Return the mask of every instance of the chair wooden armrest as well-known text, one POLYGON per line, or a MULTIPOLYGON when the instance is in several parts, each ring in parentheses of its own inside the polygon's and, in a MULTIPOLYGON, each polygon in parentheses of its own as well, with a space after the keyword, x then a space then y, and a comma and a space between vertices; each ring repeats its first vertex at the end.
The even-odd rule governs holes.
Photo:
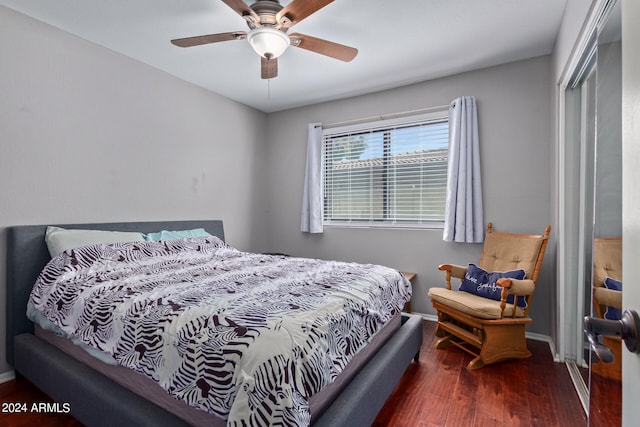
MULTIPOLYGON (((504 314, 504 310, 507 306, 507 298, 509 294, 516 295, 513 299, 514 307, 519 296, 525 296, 527 301, 527 308, 525 309, 525 313, 529 312, 528 308, 531 296, 536 288, 536 283, 530 279, 519 279, 501 278, 495 283, 502 288, 502 292, 500 295, 500 308, 504 314)), ((513 310, 513 317, 515 317, 515 310, 513 310)))
POLYGON ((609 289, 601 287, 595 287, 594 290, 594 297, 598 304, 605 306, 614 307, 622 310, 622 292, 617 290, 609 289))
POLYGON ((530 295, 534 292, 535 288, 535 281, 528 279, 521 279, 501 278, 495 283, 504 289, 508 289, 508 294, 512 294, 522 296, 530 295))
MULTIPOLYGON (((503 313, 506 307, 508 295, 511 294, 515 295, 513 302, 514 306, 515 306, 517 300, 517 296, 527 296, 527 307, 529 302, 528 300, 535 290, 535 282, 530 279, 521 279, 523 280, 508 278, 501 278, 495 283, 502 288, 500 306, 503 313)), ((515 317, 515 308, 513 312, 513 317, 515 317)), ((528 312, 527 308, 524 312, 528 312)))
POLYGON ((453 264, 441 264, 438 268, 442 271, 446 271, 446 283, 447 289, 451 290, 451 277, 454 277, 463 280, 467 272, 467 267, 453 264))

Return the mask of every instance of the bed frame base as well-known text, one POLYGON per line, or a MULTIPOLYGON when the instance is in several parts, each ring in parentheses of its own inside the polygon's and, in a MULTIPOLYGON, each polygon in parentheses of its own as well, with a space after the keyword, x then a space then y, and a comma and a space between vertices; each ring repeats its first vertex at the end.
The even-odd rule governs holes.
POLYGON ((86 425, 99 427, 104 426, 189 426, 185 422, 109 379, 96 371, 70 357, 55 347, 29 333, 25 333, 14 337, 15 370, 59 404, 69 403, 72 416, 86 425))
MULTIPOLYGON (((14 342, 15 370, 60 404, 68 403, 73 416, 86 425, 96 427, 121 425, 159 427, 188 426, 184 421, 83 364, 69 357, 65 353, 30 333, 16 335, 14 342)), ((403 315, 401 327, 362 369, 313 425, 320 427, 349 426, 370 426, 413 359, 417 360, 423 337, 422 317, 415 315, 403 315)))
POLYGON ((371 425, 400 380, 412 360, 418 361, 420 348, 423 340, 423 320, 421 316, 408 314, 403 314, 401 327, 364 367, 341 393, 332 404, 313 425, 325 427, 346 426, 360 426, 367 427, 371 425))

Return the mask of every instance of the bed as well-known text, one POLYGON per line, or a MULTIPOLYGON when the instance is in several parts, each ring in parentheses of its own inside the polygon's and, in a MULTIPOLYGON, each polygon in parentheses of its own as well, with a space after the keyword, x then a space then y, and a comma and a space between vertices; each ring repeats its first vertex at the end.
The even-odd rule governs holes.
MULTIPOLYGON (((39 274, 51 258, 43 238, 48 225, 10 227, 8 231, 7 294, 7 358, 18 374, 24 376, 57 402, 68 403, 73 416, 88 426, 116 425, 148 426, 174 426, 195 424, 190 419, 151 398, 133 392, 119 382, 90 366, 80 358, 72 357, 65 351, 64 346, 36 335, 36 329, 25 313, 31 290, 39 274)), ((312 425, 325 426, 348 425, 370 425, 411 361, 417 358, 422 341, 422 320, 419 316, 403 314, 398 322, 399 327, 383 336, 375 353, 360 361, 360 365, 337 388, 337 394, 326 399, 325 403, 319 404, 320 410, 311 417, 312 425)), ((180 230, 202 228, 212 235, 224 240, 223 224, 220 220, 127 223, 73 224, 59 227, 101 230, 136 231, 148 234, 160 230, 180 230)))

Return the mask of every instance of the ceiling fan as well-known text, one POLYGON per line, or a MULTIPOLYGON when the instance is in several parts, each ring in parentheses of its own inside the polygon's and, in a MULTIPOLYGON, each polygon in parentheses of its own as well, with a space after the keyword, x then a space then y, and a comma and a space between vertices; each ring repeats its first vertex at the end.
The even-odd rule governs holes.
POLYGON ((267 80, 278 76, 278 64, 277 59, 290 45, 347 62, 353 60, 358 52, 355 48, 300 33, 286 34, 291 27, 335 0, 293 0, 284 7, 276 0, 258 0, 249 7, 243 0, 220 0, 245 19, 250 31, 238 31, 183 38, 171 40, 172 44, 181 47, 189 47, 226 41, 247 39, 252 48, 261 56, 261 78, 267 80))

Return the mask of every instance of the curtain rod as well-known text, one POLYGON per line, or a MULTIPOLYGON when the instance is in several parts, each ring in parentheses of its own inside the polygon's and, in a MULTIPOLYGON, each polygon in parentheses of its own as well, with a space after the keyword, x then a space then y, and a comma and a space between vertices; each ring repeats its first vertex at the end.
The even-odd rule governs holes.
POLYGON ((316 125, 316 127, 321 127, 324 129, 328 129, 351 124, 355 124, 377 120, 381 120, 400 117, 409 115, 414 114, 422 113, 426 113, 439 110, 448 109, 450 105, 439 105, 441 106, 436 106, 400 112, 395 113, 383 114, 355 119, 331 123, 325 125, 321 124, 316 125))

